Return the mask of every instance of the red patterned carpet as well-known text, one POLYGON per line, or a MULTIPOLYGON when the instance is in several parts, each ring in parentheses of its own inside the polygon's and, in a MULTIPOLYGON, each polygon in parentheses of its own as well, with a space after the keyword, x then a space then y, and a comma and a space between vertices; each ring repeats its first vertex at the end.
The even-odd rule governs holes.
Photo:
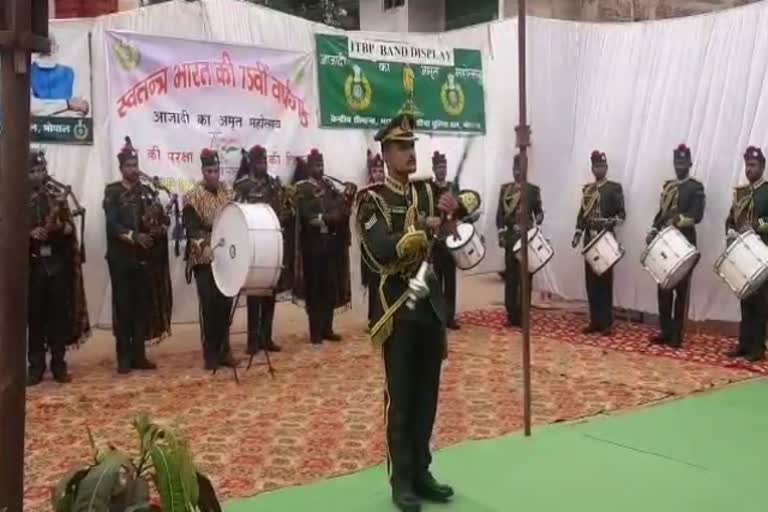
MULTIPOLYGON (((649 344, 649 338, 657 332, 653 327, 636 323, 618 322, 611 337, 605 338, 598 335, 585 335, 580 332, 586 321, 585 316, 563 311, 541 309, 532 311, 531 335, 562 340, 572 344, 593 346, 608 349, 677 359, 724 367, 741 369, 768 376, 768 361, 757 363, 750 363, 742 359, 732 359, 725 357, 724 353, 736 347, 737 339, 693 332, 686 335, 684 347, 677 349, 649 344)), ((485 327, 497 330, 507 330, 504 326, 506 317, 503 309, 487 309, 467 312, 461 316, 461 321, 466 324, 485 327)))
MULTIPOLYGON (((177 422, 189 437, 197 459, 210 474, 223 498, 243 497, 279 487, 300 484, 369 467, 384 461, 382 363, 361 333, 336 344, 313 346, 298 338, 283 340, 285 351, 273 357, 278 377, 271 381, 262 364, 241 375, 241 385, 235 384, 229 371, 213 376, 200 370, 200 353, 189 352, 158 359, 160 372, 117 377, 111 363, 72 367, 77 381, 64 387, 48 382, 29 391, 27 408, 26 511, 48 510, 49 487, 75 463, 90 460, 86 426, 91 428, 99 442, 110 441, 126 450, 134 448, 134 435, 128 422, 140 412, 147 412, 160 421, 177 422)), ((541 424, 570 420, 635 406, 752 377, 755 369, 719 367, 702 354, 700 362, 630 350, 641 343, 626 335, 591 346, 576 335, 579 326, 566 316, 537 313, 532 362, 534 423, 541 424)), ((450 352, 443 374, 439 418, 433 443, 440 448, 465 440, 496 437, 522 428, 520 349, 518 332, 469 326, 470 322, 493 324, 496 313, 473 313, 464 317, 465 328, 450 337, 450 352)), ((628 326, 627 332, 646 334, 628 326)))

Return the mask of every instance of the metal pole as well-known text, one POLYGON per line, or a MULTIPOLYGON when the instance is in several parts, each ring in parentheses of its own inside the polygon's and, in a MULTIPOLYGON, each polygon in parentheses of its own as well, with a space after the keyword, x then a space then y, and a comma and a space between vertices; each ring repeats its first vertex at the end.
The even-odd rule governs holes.
POLYGON ((19 512, 23 510, 24 484, 23 480, 25 417, 26 340, 29 235, 27 228, 28 177, 27 166, 30 119, 30 79, 29 74, 30 50, 18 48, 25 35, 30 35, 31 21, 31 6, 29 0, 4 0, 5 26, 3 42, 0 48, 0 107, 3 111, 2 130, 0 137, 0 419, 0 511, 19 512))
POLYGON ((519 85, 519 124, 516 128, 516 144, 519 149, 521 174, 521 196, 519 212, 519 225, 522 226, 520 275, 521 283, 523 381, 523 402, 524 430, 525 436, 531 436, 531 374, 530 351, 530 288, 531 284, 528 269, 528 229, 531 222, 529 211, 527 187, 528 181, 528 167, 527 148, 530 144, 530 128, 527 123, 526 51, 526 0, 518 0, 518 63, 519 85))

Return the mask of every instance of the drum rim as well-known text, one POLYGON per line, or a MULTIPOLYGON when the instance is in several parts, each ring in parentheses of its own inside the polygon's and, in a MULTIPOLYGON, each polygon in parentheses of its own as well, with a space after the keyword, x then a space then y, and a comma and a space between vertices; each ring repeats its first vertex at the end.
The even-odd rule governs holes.
MULTIPOLYGON (((594 239, 592 239, 588 245, 584 247, 580 254, 584 255, 594 246, 598 240, 599 240, 607 233, 613 234, 612 230, 604 229, 596 235, 594 239)), ((620 248, 622 247, 618 240, 614 234, 614 239, 615 239, 620 248)))
MULTIPOLYGON (((538 233, 542 229, 538 226, 535 226, 528 231, 529 234, 528 238, 528 242, 535 238, 538 233), (533 234, 529 233, 533 232, 533 234)), ((522 237, 521 235, 513 246, 513 253, 517 253, 521 249, 522 245, 521 241, 522 237)))
MULTIPOLYGON (((234 201, 228 201, 217 213, 211 231, 211 236, 213 241, 213 235, 219 223, 222 214, 226 209, 232 205, 236 206, 236 210, 247 229, 248 227, 248 223, 243 209, 239 207, 242 204, 234 201)), ((219 285, 219 282, 216 271, 217 265, 215 265, 216 260, 215 255, 211 263, 211 270, 214 283, 219 291, 223 295, 230 298, 238 295, 242 289, 242 284, 236 293, 229 295, 229 289, 226 293, 219 285)), ((243 282, 245 284, 248 272, 246 272, 243 282)))
POLYGON ((455 251, 460 249, 464 247, 474 238, 477 233, 475 226, 469 223, 460 223, 457 227, 457 232, 459 227, 459 226, 466 225, 471 228, 471 233, 469 237, 460 245, 454 246, 448 246, 448 240, 454 235, 450 234, 446 236, 445 243, 449 251, 455 251))

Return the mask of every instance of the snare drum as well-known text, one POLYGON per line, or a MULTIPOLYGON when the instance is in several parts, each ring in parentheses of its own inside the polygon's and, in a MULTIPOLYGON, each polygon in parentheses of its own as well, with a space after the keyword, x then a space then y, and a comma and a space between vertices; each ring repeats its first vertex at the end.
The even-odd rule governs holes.
POLYGON ((684 236, 680 231, 673 226, 669 226, 661 231, 648 246, 641 256, 641 264, 652 276, 661 289, 668 290, 673 288, 688 275, 700 258, 699 252, 684 236))
POLYGON ((248 295, 269 296, 273 294, 281 274, 283 262, 283 237, 279 220, 273 209, 268 204, 244 204, 231 202, 221 209, 214 221, 211 239, 214 254, 212 269, 214 281, 223 295, 233 297, 242 291, 248 295))
POLYGON ((596 275, 600 276, 610 269, 626 254, 624 249, 617 240, 612 232, 607 230, 603 230, 583 249, 582 254, 596 275))
POLYGON ((472 224, 462 223, 457 226, 458 238, 453 235, 448 235, 445 241, 446 246, 454 259, 458 268, 462 270, 470 270, 479 264, 483 259, 485 255, 485 248, 480 236, 475 228, 472 224))
POLYGON ((728 285, 741 301, 758 290, 768 278, 768 248, 754 231, 751 230, 737 236, 718 259, 715 264, 715 271, 728 285))
MULTIPOLYGON (((528 230, 528 269, 531 274, 535 274, 549 262, 553 256, 554 252, 550 244, 543 234, 540 228, 536 227, 528 230)), ((515 244, 513 248, 513 252, 518 260, 522 258, 520 250, 522 244, 520 239, 515 244)))

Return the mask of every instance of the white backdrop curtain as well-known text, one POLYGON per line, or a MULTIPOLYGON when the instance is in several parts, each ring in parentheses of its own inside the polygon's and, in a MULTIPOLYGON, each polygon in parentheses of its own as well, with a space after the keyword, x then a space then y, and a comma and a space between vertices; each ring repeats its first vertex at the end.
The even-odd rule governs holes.
MULTIPOLYGON (((703 256, 695 275, 691 305, 692 317, 728 320, 738 319, 738 302, 711 269, 723 246, 723 224, 731 198, 731 188, 743 180, 741 155, 748 144, 768 146, 768 3, 763 2, 714 14, 659 22, 627 24, 593 24, 529 18, 528 89, 529 121, 532 127, 531 180, 541 185, 546 216, 544 227, 557 255, 535 280, 535 286, 569 298, 584 299, 583 260, 570 246, 581 184, 589 180, 589 152, 597 148, 607 152, 611 178, 624 184, 629 218, 619 233, 628 253, 618 267, 615 288, 616 305, 643 311, 656 310, 655 285, 638 264, 646 233, 658 202, 661 183, 672 177, 671 154, 673 147, 684 141, 693 148, 695 178, 702 180, 707 190, 707 209, 698 233, 703 256)), ((110 289, 105 260, 104 216, 100 205, 105 184, 118 178, 116 159, 109 151, 105 76, 104 31, 112 28, 142 33, 274 47, 309 52, 314 51, 313 33, 333 29, 235 0, 203 0, 199 3, 172 2, 92 20, 94 145, 90 147, 50 145, 46 149, 52 173, 71 184, 89 211, 85 236, 87 245, 86 288, 92 318, 104 325, 110 323, 110 289)), ((455 47, 477 48, 484 52, 487 134, 473 139, 423 135, 418 143, 420 173, 429 173, 431 151, 438 149, 448 154, 450 176, 471 139, 461 185, 483 193, 485 213, 478 225, 486 236, 489 253, 477 272, 500 270, 503 258, 497 246, 494 222, 500 184, 511 179, 515 127, 518 115, 516 19, 440 34, 365 34, 374 37, 435 42, 455 47)), ((371 132, 315 129, 310 134, 313 144, 325 151, 327 171, 338 178, 364 182, 366 148, 376 149, 371 132)), ((172 261, 175 323, 197 320, 196 293, 183 279, 183 261, 172 261)), ((357 272, 357 247, 353 245, 353 276, 357 300, 362 300, 357 272)))

